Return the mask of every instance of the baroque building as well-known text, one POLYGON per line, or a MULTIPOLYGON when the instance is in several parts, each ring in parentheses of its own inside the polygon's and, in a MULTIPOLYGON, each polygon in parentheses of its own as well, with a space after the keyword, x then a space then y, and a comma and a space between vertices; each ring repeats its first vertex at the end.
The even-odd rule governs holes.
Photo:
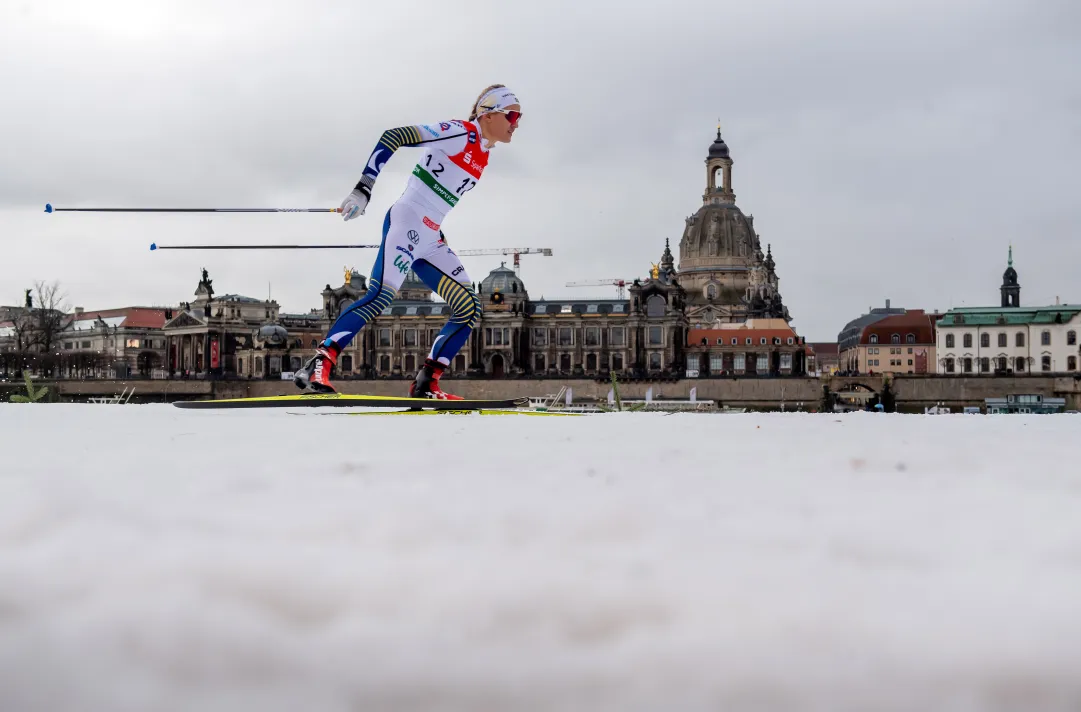
POLYGON ((753 215, 745 215, 737 205, 733 185, 733 159, 718 127, 716 139, 709 148, 706 160, 706 187, 702 197, 704 203, 695 214, 688 217, 680 244, 679 280, 686 291, 688 299, 687 316, 695 328, 710 329, 724 323, 742 322, 752 318, 792 320, 780 294, 776 264, 769 244, 764 255, 759 235, 755 232, 753 215))

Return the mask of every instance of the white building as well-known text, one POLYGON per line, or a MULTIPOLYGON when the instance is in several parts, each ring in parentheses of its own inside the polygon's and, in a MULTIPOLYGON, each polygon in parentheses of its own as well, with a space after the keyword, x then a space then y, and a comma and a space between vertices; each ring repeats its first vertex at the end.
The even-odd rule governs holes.
POLYGON ((1081 342, 1077 339, 1081 329, 1081 305, 1060 305, 1021 308, 1017 271, 1012 266, 1012 249, 1001 289, 1002 303, 1000 307, 958 308, 948 311, 937 324, 936 349, 938 357, 937 372, 946 374, 985 373, 1077 373, 1081 359, 1081 342))

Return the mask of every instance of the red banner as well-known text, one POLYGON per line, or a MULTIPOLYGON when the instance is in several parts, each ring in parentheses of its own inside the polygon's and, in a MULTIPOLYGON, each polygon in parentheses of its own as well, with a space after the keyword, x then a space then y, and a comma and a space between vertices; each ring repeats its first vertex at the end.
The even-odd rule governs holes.
POLYGON ((928 365, 927 360, 927 350, 919 348, 915 348, 915 373, 923 374, 927 372, 928 365))
POLYGON ((219 343, 217 339, 211 340, 210 347, 210 365, 211 369, 215 369, 219 367, 219 343))

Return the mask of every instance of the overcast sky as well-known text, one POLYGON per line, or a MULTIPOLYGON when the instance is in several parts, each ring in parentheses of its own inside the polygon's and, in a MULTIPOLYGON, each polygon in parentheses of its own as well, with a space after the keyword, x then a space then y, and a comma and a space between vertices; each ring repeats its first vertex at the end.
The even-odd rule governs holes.
MULTIPOLYGON (((1 0, 0 22, 0 304, 17 304, 34 280, 60 280, 73 306, 171 305, 190 298, 205 265, 219 294, 273 295, 287 312, 319 307, 324 284, 340 285, 346 264, 368 275, 375 252, 149 252, 148 245, 205 242, 378 242, 383 217, 420 153, 404 148, 384 169, 367 215, 346 224, 336 215, 43 214, 45 202, 67 207, 336 207, 354 185, 383 128, 465 117, 478 93, 490 83, 506 83, 523 101, 524 118, 512 144, 496 147, 482 182, 447 218, 445 231, 453 247, 551 246, 554 257, 523 256, 522 276, 532 298, 615 296, 615 287, 566 288, 565 281, 644 276, 669 236, 675 250, 687 218, 701 206, 705 156, 719 120, 732 153, 737 202, 772 248, 794 328, 811 340, 832 340, 844 323, 885 300, 910 308, 994 305, 1011 241, 1025 305, 1081 301, 1081 4, 1073 0, 815 0, 617 2, 476 0, 472 3, 262 0, 258 2, 1 0)), ((466 269, 479 282, 500 258, 470 257, 466 269)))

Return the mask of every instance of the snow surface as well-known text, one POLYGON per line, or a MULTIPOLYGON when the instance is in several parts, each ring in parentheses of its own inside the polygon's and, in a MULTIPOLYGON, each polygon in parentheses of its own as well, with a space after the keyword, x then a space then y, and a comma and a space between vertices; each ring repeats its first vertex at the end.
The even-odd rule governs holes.
POLYGON ((1077 711, 1081 701, 1081 416, 947 416, 764 414, 618 414, 570 418, 500 417, 299 416, 280 411, 187 412, 165 405, 0 405, 0 711, 35 711, 566 710, 1077 711))

